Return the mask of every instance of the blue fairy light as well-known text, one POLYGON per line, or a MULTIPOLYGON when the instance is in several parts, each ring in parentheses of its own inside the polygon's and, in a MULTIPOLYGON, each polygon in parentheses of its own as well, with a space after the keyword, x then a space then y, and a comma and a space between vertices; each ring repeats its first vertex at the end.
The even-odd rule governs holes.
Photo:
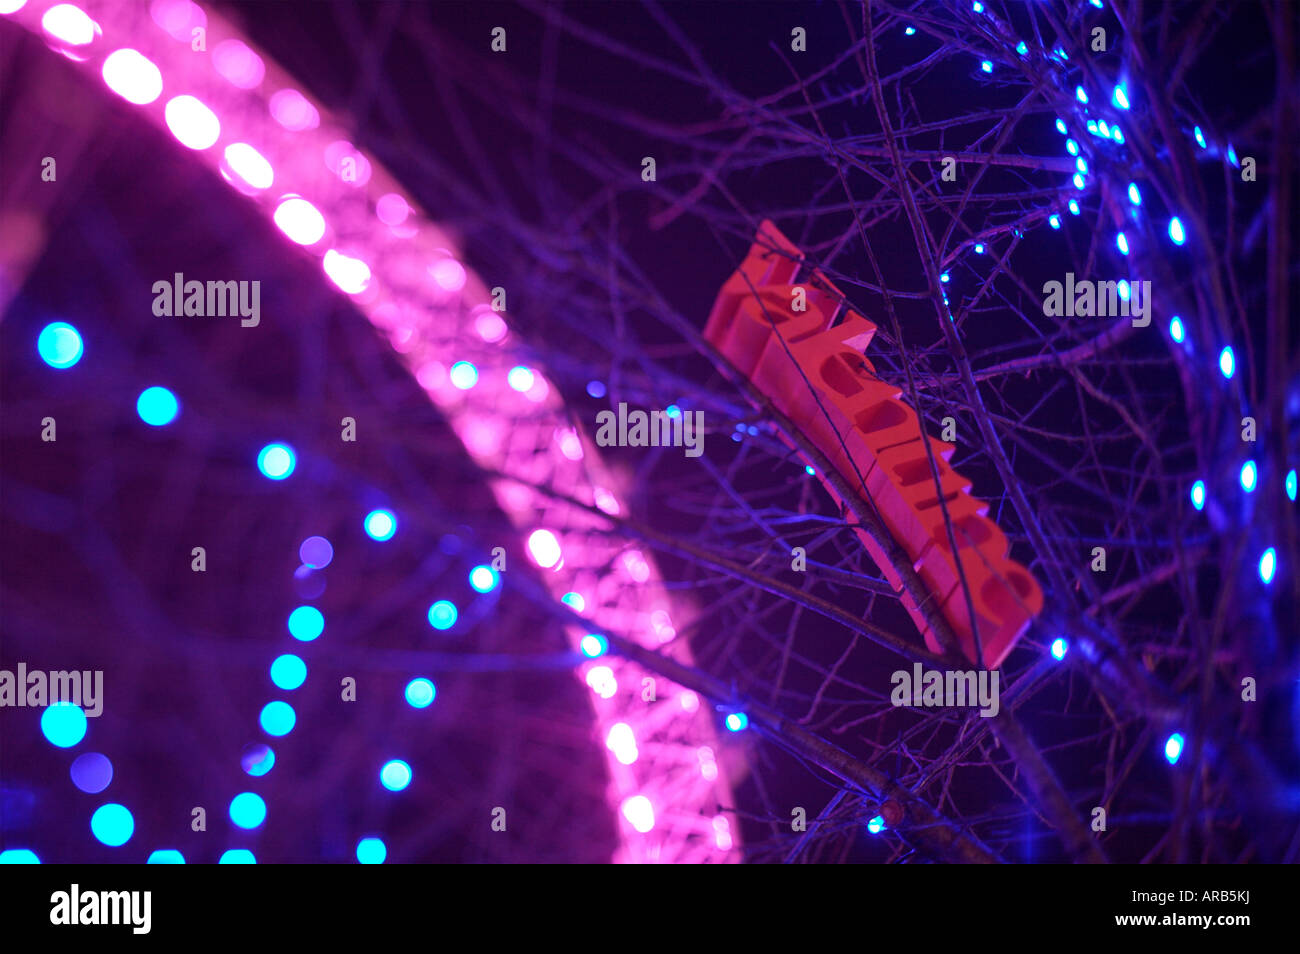
POLYGON ((1050 227, 1055 230, 1061 228, 1061 221, 1058 214, 1052 214, 1048 220, 1050 227))
POLYGON ((1064 659, 1068 651, 1069 645, 1066 639, 1058 637, 1051 643, 1051 653, 1054 658, 1059 661, 1064 659))
POLYGON ((1264 552, 1259 561, 1258 566, 1258 573, 1261 580, 1266 585, 1271 584, 1275 574, 1276 568, 1276 552, 1275 548, 1271 547, 1264 552))
POLYGON ((408 787, 412 778, 412 770, 408 763, 398 758, 385 763, 380 770, 380 780, 382 785, 390 791, 401 791, 408 787))
POLYGON ((412 680, 407 684, 404 695, 407 702, 411 707, 419 709, 426 708, 436 699, 436 688, 433 682, 426 678, 421 677, 412 680))
POLYGON ((265 822, 267 812, 265 801, 256 793, 248 792, 242 792, 234 797, 229 806, 229 817, 234 824, 242 829, 251 830, 259 827, 265 822))
POLYGON ((1116 243, 1120 253, 1126 256, 1129 254, 1129 244, 1125 234, 1121 232, 1117 234, 1116 243))
POLYGON ((1055 127, 1060 134, 1065 135, 1067 134, 1067 127, 1062 118, 1056 118, 1055 127))
POLYGON ((1258 475, 1257 466, 1253 460, 1247 460, 1241 467, 1239 475, 1239 482, 1245 492, 1250 493, 1254 491, 1257 485, 1258 475))
POLYGON ((458 610, 453 602, 446 600, 439 600, 430 605, 427 615, 429 623, 433 628, 440 630, 450 629, 455 623, 458 617, 458 610))
POLYGON ((288 615, 287 626, 291 635, 296 639, 303 642, 313 641, 323 633, 325 622, 323 615, 317 608, 309 605, 304 605, 296 608, 288 615))
POLYGON ((1285 488, 1288 499, 1294 502, 1297 496, 1297 471, 1293 468, 1287 474, 1285 480, 1285 488))
POLYGON ((1180 344, 1184 342, 1186 335, 1185 327, 1179 316, 1175 316, 1171 319, 1170 326, 1170 333, 1171 337, 1175 342, 1180 344))
POLYGON ((1131 203, 1135 206, 1140 206, 1142 202, 1140 191, 1136 183, 1130 183, 1128 187, 1128 196, 1131 203))
POLYGON ((1206 140, 1200 126, 1195 126, 1193 131, 1195 139, 1202 150, 1208 148, 1206 140))
POLYGON ((1071 214, 1078 216, 1081 210, 1077 200, 1071 199, 1068 203, 1068 208, 1071 214))
POLYGON ((283 736, 291 732, 296 722, 296 713, 289 704, 280 700, 275 700, 265 705, 261 711, 259 718, 259 722, 265 732, 274 736, 283 736))
POLYGON ((82 707, 66 700, 60 700, 46 707, 41 715, 40 724, 42 732, 49 742, 59 748, 70 748, 80 743, 86 734, 88 725, 86 716, 82 707))
POLYGON ((264 446, 260 451, 257 458, 257 465, 262 474, 270 480, 283 480, 292 474, 296 465, 296 456, 292 448, 284 444, 274 443, 264 446))
POLYGON ((1235 356, 1232 346, 1226 346, 1221 350, 1218 363, 1220 371, 1225 379, 1231 379, 1235 372, 1235 356))
POLYGON ((1076 87, 1076 98, 1080 103, 1087 104, 1088 102, 1088 95, 1081 85, 1076 87))
POLYGON ((1112 96, 1112 103, 1118 108, 1122 110, 1130 110, 1130 105, 1124 85, 1122 84, 1115 86, 1112 96))
POLYGON ((1077 142, 1071 138, 1066 141, 1065 146, 1068 153, 1072 156, 1077 156, 1079 152, 1079 148, 1077 142))
POLYGON ((372 539, 378 542, 388 541, 394 534, 397 526, 395 516, 391 511, 380 509, 369 512, 364 519, 363 524, 366 534, 372 539))
POLYGON ((152 386, 141 392, 137 399, 137 412, 142 421, 154 427, 165 426, 174 420, 179 412, 179 403, 173 392, 161 386, 152 386))
POLYGON ((58 369, 70 368, 79 362, 84 352, 83 342, 80 334, 76 328, 65 322, 54 322, 44 327, 38 336, 37 349, 42 360, 51 367, 58 369))
POLYGON ((279 688, 286 691, 292 691, 302 686, 307 676, 307 668, 305 662, 298 656, 294 654, 284 654, 277 657, 272 663, 270 669, 270 675, 273 683, 279 688))
POLYGON ((124 844, 131 838, 134 831, 134 820, 131 812, 123 805, 116 803, 108 803, 99 807, 93 814, 91 820, 92 833, 102 844, 112 847, 119 847, 124 844))
POLYGON ((867 827, 868 831, 872 834, 878 834, 887 827, 882 815, 878 815, 869 820, 867 827))
POLYGON ((359 863, 364 864, 382 864, 387 856, 387 848, 382 839, 375 837, 368 837, 360 840, 356 847, 356 856, 359 863))
POLYGON ((1166 741, 1164 749, 1165 758, 1172 765, 1176 764, 1181 756, 1185 742, 1184 737, 1179 733, 1173 733, 1166 741))
POLYGON ((472 588, 480 593, 486 593, 492 591, 497 585, 499 581, 499 574, 493 567, 485 565, 477 565, 469 572, 469 581, 472 588))
POLYGON ((1192 486, 1190 492, 1190 498, 1194 508, 1198 511, 1203 510, 1206 500, 1206 484, 1201 480, 1197 480, 1192 486))
POLYGON ((1181 246, 1186 242, 1186 235, 1183 225, 1178 217, 1173 217, 1170 221, 1168 231, 1170 238, 1176 245, 1181 246))

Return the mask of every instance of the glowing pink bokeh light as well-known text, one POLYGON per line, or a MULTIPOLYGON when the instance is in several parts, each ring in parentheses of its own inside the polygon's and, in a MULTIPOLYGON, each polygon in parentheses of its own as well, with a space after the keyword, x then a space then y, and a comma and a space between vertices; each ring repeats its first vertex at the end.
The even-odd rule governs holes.
MULTIPOLYGON (((630 558, 594 530, 596 517, 567 509, 532 488, 547 485, 594 503, 605 513, 618 514, 625 480, 607 470, 595 448, 586 448, 557 390, 512 336, 497 293, 467 268, 450 235, 407 200, 390 173, 344 139, 347 120, 333 115, 288 84, 293 81, 218 12, 207 13, 189 0, 151 0, 149 11, 160 30, 140 20, 140 1, 85 0, 115 43, 135 48, 104 64, 103 81, 119 95, 142 106, 176 90, 189 89, 191 97, 145 111, 273 218, 287 237, 329 259, 323 273, 343 289, 366 288, 355 300, 447 416, 473 458, 507 476, 491 482, 494 495, 526 541, 530 558, 549 571, 544 577, 554 597, 647 648, 658 647, 690 665, 691 652, 660 607, 671 603, 649 555, 630 558), (192 49, 194 31, 212 18, 213 53, 192 49), (510 370, 521 364, 534 373, 523 403, 509 386, 526 383, 510 370), (343 180, 342 159, 351 157, 366 184, 343 180), (476 387, 454 390, 452 364, 476 387), (258 67, 262 69, 258 90, 246 90, 258 67), (238 148, 209 149, 224 138, 238 148), (321 156, 336 175, 322 176, 321 156)), ((574 669, 594 695, 589 698, 604 742, 612 725, 625 725, 646 744, 632 765, 621 729, 614 734, 617 751, 601 745, 610 768, 610 808, 627 819, 613 861, 738 860, 712 822, 718 804, 731 804, 727 783, 717 761, 696 762, 696 745, 717 739, 709 710, 694 693, 658 678, 661 707, 645 707, 638 690, 645 670, 618 654, 574 669), (655 805, 673 810, 656 820, 655 805)), ((15 20, 39 36, 51 36, 39 22, 51 0, 25 6, 15 20)), ((76 56, 76 46, 49 46, 92 69, 99 59, 76 56)), ((588 628, 570 627, 574 644, 588 628)), ((15 0, 0 0, 0 10, 15 7, 15 0)))
POLYGON ((648 798, 643 795, 635 795, 625 800, 622 805, 622 814, 635 830, 643 834, 650 832, 655 827, 655 815, 653 806, 648 798))
POLYGON ((593 667, 588 671, 585 681, 594 692, 603 699, 611 699, 617 691, 618 685, 615 675, 610 667, 602 665, 593 667))
POLYGON ((274 172, 270 162, 248 143, 233 143, 224 149, 224 159, 230 170, 253 189, 262 190, 270 187, 274 180, 274 172))
POLYGON ((565 457, 571 460, 581 460, 583 456, 581 441, 576 432, 571 429, 557 430, 556 437, 559 443, 560 448, 565 457))
POLYGON ((508 331, 506 323, 501 319, 499 315, 489 310, 479 312, 475 319, 475 329, 481 338, 488 343, 497 343, 504 339, 508 331))
POLYGON ((304 131, 316 128, 320 122, 319 112, 301 93, 293 89, 284 89, 276 93, 270 98, 269 107, 271 114, 280 125, 291 131, 304 131))
POLYGON ((376 203, 376 214, 381 221, 390 226, 397 226, 403 223, 410 213, 410 207, 403 197, 395 193, 389 193, 380 197, 376 203))
POLYGON ((613 753, 621 764, 630 765, 636 762, 639 755, 633 730, 627 723, 620 722, 613 725, 607 734, 606 741, 607 748, 613 753))
POLYGON ((194 96, 182 95, 169 100, 165 108, 165 121, 175 138, 188 148, 196 150, 206 150, 216 143, 220 135, 220 123, 215 113, 194 96))
POLYGON ((333 249, 329 249, 324 255, 323 266, 326 273, 339 288, 350 294, 358 294, 366 289, 371 280, 371 271, 368 265, 360 259, 347 256, 333 249))
POLYGON ((359 187, 368 183, 371 177, 371 165, 368 159, 349 142, 342 140, 330 143, 324 150, 324 158, 326 166, 345 183, 353 187, 359 187))
POLYGON ((43 29, 53 37, 71 45, 82 46, 91 43, 100 29, 85 11, 72 4, 60 3, 49 8, 42 17, 41 24, 43 29))
POLYGON ((265 75, 265 66, 261 58, 243 42, 233 39, 221 41, 212 51, 212 62, 216 71, 232 84, 241 89, 253 89, 261 83, 265 75))
POLYGON ((444 258, 430 267, 430 272, 437 284, 443 289, 449 292, 458 292, 464 288, 467 276, 464 267, 454 259, 444 258))
POLYGON ((203 10, 189 0, 153 0, 150 9, 151 17, 157 25, 176 40, 188 43, 192 42, 192 31, 196 28, 206 28, 207 18, 203 10))
POLYGON ((556 566, 562 558, 561 548, 558 540, 552 531, 545 529, 538 529, 531 534, 528 540, 528 549, 531 556, 538 565, 544 568, 551 568, 556 566))
POLYGON ((272 218, 285 235, 298 244, 306 246, 314 244, 323 238, 326 230, 326 224, 323 216, 315 206, 301 197, 294 196, 285 198, 276 209, 272 218))
POLYGON ((154 63, 134 49, 125 48, 114 51, 106 57, 102 69, 102 75, 105 82, 116 94, 136 105, 144 105, 154 102, 161 95, 163 84, 161 73, 154 63))

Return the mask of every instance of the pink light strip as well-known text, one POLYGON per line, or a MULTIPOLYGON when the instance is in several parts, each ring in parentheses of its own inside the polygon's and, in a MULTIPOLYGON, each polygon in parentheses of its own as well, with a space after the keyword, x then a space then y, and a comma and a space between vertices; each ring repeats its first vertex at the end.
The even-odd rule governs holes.
MULTIPOLYGON (((494 496, 524 538, 544 529, 554 535, 560 559, 539 544, 528 549, 551 566, 539 570, 552 594, 580 593, 594 632, 606 627, 690 665, 689 646, 673 639, 672 606, 652 556, 608 538, 595 517, 536 492, 528 485, 548 487, 617 514, 623 489, 584 434, 569 425, 565 405, 539 368, 508 382, 511 369, 526 362, 523 349, 491 306, 488 288, 464 263, 452 239, 426 218, 387 170, 346 140, 346 126, 296 86, 291 77, 224 19, 188 0, 155 0, 150 4, 102 0, 73 5, 33 0, 8 14, 55 50, 100 75, 107 58, 117 65, 103 80, 264 210, 287 237, 321 260, 324 275, 347 294, 400 355, 479 465, 519 479, 493 482, 494 496), (54 6, 67 7, 51 17, 59 35, 42 27, 43 16, 54 6), (191 48, 195 28, 206 30, 204 52, 191 48), (473 363, 477 378, 459 362, 473 363)), ((656 702, 643 701, 645 670, 621 658, 601 657, 579 666, 577 674, 590 689, 598 742, 606 755, 611 782, 608 797, 622 839, 614 862, 739 862, 738 831, 715 807, 732 803, 729 786, 716 761, 720 746, 708 708, 694 693, 655 677, 656 702), (631 728, 637 757, 627 765, 604 743, 619 722, 631 728)), ((576 649, 587 630, 574 628, 568 633, 576 649)))

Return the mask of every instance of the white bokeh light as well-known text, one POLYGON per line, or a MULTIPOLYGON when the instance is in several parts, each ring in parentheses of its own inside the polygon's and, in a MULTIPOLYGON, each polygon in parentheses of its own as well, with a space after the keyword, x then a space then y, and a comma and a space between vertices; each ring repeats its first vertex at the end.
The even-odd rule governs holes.
POLYGON ((43 14, 41 22, 42 28, 52 36, 66 43, 77 46, 89 44, 100 30, 97 24, 84 11, 72 4, 61 3, 51 7, 43 14))
POLYGON ((303 198, 294 196, 284 199, 277 208, 273 216, 276 225, 293 241, 301 245, 311 245, 319 241, 325 235, 326 225, 324 218, 316 207, 303 198))
POLYGON ((181 95, 170 100, 165 106, 165 122, 177 140, 190 149, 199 150, 208 149, 216 143, 220 135, 220 123, 215 113, 197 98, 187 95, 181 95))
POLYGON ((236 175, 251 187, 259 190, 269 188, 274 182, 274 173, 271 164, 251 145, 242 142, 229 145, 224 151, 224 157, 227 164, 236 175))
POLYGON ((622 804, 622 813, 635 830, 643 834, 650 832, 654 828, 655 822, 654 809, 649 799, 643 795, 635 795, 625 800, 622 804))
POLYGON ((161 73, 154 63, 134 49, 118 49, 105 58, 101 73, 105 82, 115 93, 133 104, 142 105, 154 102, 161 95, 163 84, 161 73))

